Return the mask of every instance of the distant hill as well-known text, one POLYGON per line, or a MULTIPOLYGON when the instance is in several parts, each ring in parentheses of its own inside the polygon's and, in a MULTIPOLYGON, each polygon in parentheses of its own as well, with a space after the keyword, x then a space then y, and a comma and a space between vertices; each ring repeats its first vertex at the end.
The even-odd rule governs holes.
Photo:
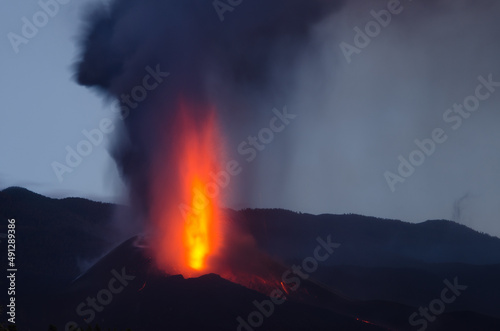
POLYGON ((228 212, 233 221, 242 224, 257 238, 259 246, 265 251, 278 258, 289 261, 303 254, 312 252, 316 244, 316 237, 330 235, 332 240, 342 244, 342 249, 337 251, 335 257, 325 263, 332 265, 344 264, 366 266, 414 266, 420 263, 461 263, 479 265, 500 264, 500 239, 476 231, 452 221, 440 220, 432 220, 417 224, 352 214, 346 215, 315 215, 298 213, 279 209, 249 209, 238 212, 228 212))
MULTIPOLYGON (((113 244, 112 238, 107 237, 108 231, 104 231, 109 224, 115 206, 111 204, 95 202, 80 198, 52 199, 32 192, 23 188, 13 187, 0 191, 0 218, 4 220, 11 218, 16 218, 16 230, 18 234, 16 242, 17 261, 23 264, 23 273, 28 273, 35 277, 40 277, 54 280, 58 282, 69 282, 81 273, 79 265, 81 260, 94 259, 101 255, 105 249, 111 248, 113 244)), ((2 254, 2 259, 6 258, 2 254)))

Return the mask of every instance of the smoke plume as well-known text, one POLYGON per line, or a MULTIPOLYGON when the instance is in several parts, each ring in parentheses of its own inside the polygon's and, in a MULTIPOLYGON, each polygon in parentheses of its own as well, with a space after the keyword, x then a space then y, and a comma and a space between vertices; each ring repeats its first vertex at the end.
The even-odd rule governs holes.
MULTIPOLYGON (((77 79, 80 84, 95 87, 119 103, 125 128, 114 150, 115 158, 130 189, 131 200, 139 218, 147 218, 149 205, 151 181, 149 177, 156 154, 168 155, 169 147, 162 143, 165 132, 174 131, 171 125, 176 107, 180 97, 202 104, 208 102, 215 105, 228 137, 259 120, 262 104, 273 106, 275 100, 284 99, 289 92, 285 83, 287 69, 307 43, 313 24, 340 8, 340 1, 247 1, 227 11, 214 7, 213 1, 195 0, 181 1, 123 0, 114 1, 108 8, 96 8, 87 14, 86 29, 82 38, 83 51, 77 66, 77 79), (143 84, 144 76, 153 72, 163 81, 140 102, 135 101, 129 96, 136 86, 143 84)), ((201 123, 206 119, 202 109, 194 117, 201 123)), ((177 144, 176 136, 170 136, 171 144, 177 144)))
MULTIPOLYGON (((278 207, 315 213, 356 213, 414 221, 453 217, 454 202, 469 191, 482 202, 460 204, 460 212, 469 225, 500 236, 497 222, 500 180, 499 133, 495 126, 499 119, 497 109, 500 91, 494 93, 455 131, 443 119, 444 112, 474 93, 480 75, 500 82, 498 2, 490 0, 388 1, 266 0, 220 1, 229 7, 215 9, 213 1, 193 0, 174 1, 122 0, 89 13, 82 39, 82 54, 77 66, 78 83, 98 88, 125 108, 124 129, 114 149, 115 157, 129 188, 137 219, 147 219, 151 181, 149 177, 155 154, 169 154, 168 146, 159 143, 167 132, 179 97, 215 105, 230 156, 238 159, 244 168, 240 176, 233 178, 225 198, 229 207, 278 207), (414 140, 429 138, 434 128, 442 128, 449 138, 392 193, 384 177, 386 171, 397 172, 399 154, 407 158, 416 147, 414 140), (285 108, 298 117, 249 163, 237 152, 239 144, 266 127, 273 115, 272 108, 285 108), (370 42, 347 59, 339 46, 343 42, 355 45, 356 27, 363 32, 370 21, 393 4, 399 8, 388 23, 370 37, 370 42), (147 67, 157 69, 170 74, 134 108, 126 105, 122 98, 143 82, 147 67)), ((203 123, 205 116, 201 109, 197 120, 203 123)), ((177 137, 173 134, 169 139, 175 146, 177 137)))

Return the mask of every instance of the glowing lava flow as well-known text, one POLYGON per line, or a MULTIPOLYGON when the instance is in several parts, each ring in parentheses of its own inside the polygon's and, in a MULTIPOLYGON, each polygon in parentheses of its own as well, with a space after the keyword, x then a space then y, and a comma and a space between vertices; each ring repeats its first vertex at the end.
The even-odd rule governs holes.
POLYGON ((217 255, 222 246, 223 230, 218 204, 220 189, 214 175, 220 170, 221 141, 218 131, 213 110, 200 109, 181 101, 178 111, 178 115, 166 136, 164 143, 168 150, 155 165, 153 187, 153 201, 152 216, 155 220, 154 237, 154 252, 157 256, 157 262, 160 268, 170 273, 180 273, 188 277, 215 271, 210 269, 210 259, 217 255))

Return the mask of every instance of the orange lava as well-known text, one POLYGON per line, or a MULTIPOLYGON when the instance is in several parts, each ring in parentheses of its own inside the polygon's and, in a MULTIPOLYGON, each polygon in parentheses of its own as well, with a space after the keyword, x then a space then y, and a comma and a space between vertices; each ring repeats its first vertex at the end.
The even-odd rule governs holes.
MULTIPOLYGON (((191 198, 192 202, 190 210, 185 212, 184 242, 184 246, 187 253, 187 258, 186 262, 188 266, 196 270, 203 270, 206 266, 206 259, 213 249, 213 246, 216 240, 213 223, 216 221, 216 215, 213 204, 209 203, 205 206, 198 208, 196 205, 196 200, 194 194, 191 198)), ((202 191, 204 183, 195 176, 191 185, 193 192, 202 191)))
POLYGON ((165 155, 158 155, 159 160, 154 164, 152 197, 153 201, 152 215, 154 219, 153 248, 158 265, 162 269, 170 273, 179 273, 188 277, 216 271, 210 269, 210 260, 218 254, 222 246, 223 233, 222 214, 219 210, 219 196, 223 188, 219 187, 213 177, 221 168, 221 140, 216 121, 214 109, 204 109, 199 105, 191 105, 182 100, 179 104, 178 112, 173 124, 169 126, 164 143, 166 150, 165 155))

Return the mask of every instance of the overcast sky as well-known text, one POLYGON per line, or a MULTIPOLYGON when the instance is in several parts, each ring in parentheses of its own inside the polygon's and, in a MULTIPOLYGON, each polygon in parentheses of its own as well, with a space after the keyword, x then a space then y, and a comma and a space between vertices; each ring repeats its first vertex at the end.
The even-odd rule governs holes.
MULTIPOLYGON (((247 172, 260 179, 259 190, 244 200, 230 202, 232 207, 280 207, 312 213, 341 213, 350 212, 417 222, 429 219, 452 219, 479 230, 500 236, 500 139, 499 120, 500 90, 493 92, 455 130, 443 117, 447 110, 475 93, 482 77, 500 81, 499 6, 492 1, 478 1, 482 5, 472 6, 476 2, 440 0, 432 10, 402 0, 404 9, 363 48, 346 58, 342 52, 341 41, 355 46, 355 29, 375 19, 369 12, 386 8, 387 1, 377 1, 367 4, 350 1, 343 10, 317 25, 312 34, 309 51, 300 56, 292 72, 296 97, 287 101, 288 110, 298 116, 258 157, 257 161, 245 165, 247 172), (399 154, 407 159, 417 147, 414 141, 430 138, 435 128, 441 129, 447 137, 404 182, 395 183, 392 191, 384 175, 389 171, 398 176, 399 154)), ((0 130, 0 189, 15 185, 51 196, 79 196, 115 202, 124 190, 114 163, 108 152, 109 136, 70 173, 65 174, 61 183, 50 164, 65 161, 67 145, 74 149, 84 137, 81 131, 97 128, 102 120, 114 116, 99 94, 74 83, 72 66, 77 58, 77 38, 84 6, 101 0, 71 1, 60 8, 27 44, 21 44, 17 54, 8 38, 10 32, 22 35, 23 17, 32 18, 40 9, 36 0, 16 1, 8 0, 0 14, 2 69, 0 80, 2 95, 0 130)), ((239 143, 266 126, 273 115, 269 107, 268 118, 262 110, 260 120, 247 127, 228 144, 233 157, 241 157, 236 151, 239 143)), ((214 11, 214 24, 220 24, 214 11)), ((232 185, 245 184, 237 180, 232 185)))

